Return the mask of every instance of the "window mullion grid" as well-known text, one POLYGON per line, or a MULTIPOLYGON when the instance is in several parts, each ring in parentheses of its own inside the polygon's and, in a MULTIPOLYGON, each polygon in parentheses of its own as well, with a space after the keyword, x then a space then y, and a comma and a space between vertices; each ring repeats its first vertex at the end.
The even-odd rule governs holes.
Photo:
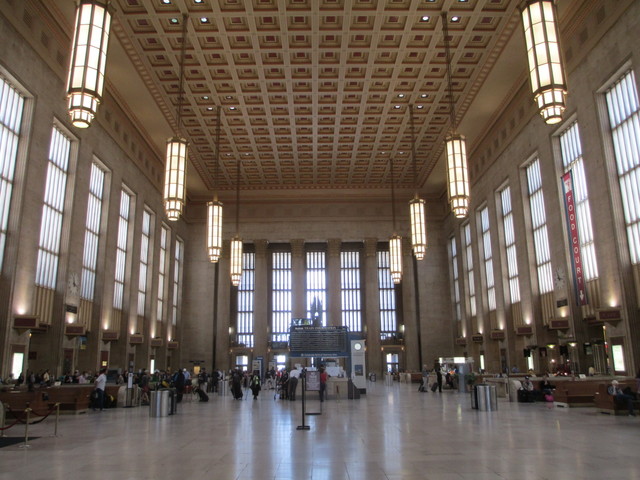
POLYGON ((389 262, 389 251, 385 250, 383 251, 378 251, 378 275, 379 287, 380 309, 380 331, 381 339, 392 338, 397 334, 397 324, 395 300, 395 290, 390 271, 389 262))
POLYGON ((248 347, 253 347, 254 343, 254 306, 255 284, 255 253, 251 252, 243 252, 243 273, 238 290, 238 315, 237 322, 238 341, 244 344, 248 347))
POLYGON ((114 309, 123 309, 123 303, 126 263, 128 230, 129 222, 129 214, 130 196, 125 190, 121 190, 121 199, 119 213, 119 221, 116 254, 116 266, 114 278, 115 282, 113 305, 114 309))
POLYGON ((60 158, 65 155, 68 157, 70 150, 70 140, 65 136, 54 125, 52 132, 49 160, 47 170, 39 244, 38 260, 36 270, 36 284, 43 287, 53 289, 56 283, 63 218, 64 196, 66 188, 68 158, 60 158))
POLYGON ((529 195, 530 209, 532 221, 534 245, 534 250, 536 259, 537 273, 540 293, 544 294, 553 290, 552 274, 551 270, 548 238, 546 224, 546 219, 539 164, 539 160, 535 159, 526 169, 529 188, 529 195))
POLYGON ((0 271, 3 264, 5 240, 7 235, 9 215, 18 148, 20 131, 20 126, 24 104, 24 99, 5 79, 0 78, 0 123, 0 271))
POLYGON ((85 239, 83 257, 83 263, 81 281, 81 297, 88 300, 93 300, 94 296, 95 280, 97 264, 97 255, 99 243, 99 229, 101 217, 102 205, 102 196, 105 173, 100 169, 96 163, 92 163, 86 220, 85 223, 85 239))
POLYGON ((272 273, 273 277, 272 296, 273 301, 272 324, 272 341, 288 341, 289 336, 288 331, 289 321, 291 317, 291 277, 292 273, 291 266, 291 252, 273 252, 272 257, 273 269, 272 273))
POLYGON ((162 322, 164 321, 164 311, 165 289, 166 268, 167 260, 166 258, 167 254, 167 249, 169 241, 169 229, 165 226, 163 224, 161 228, 160 243, 158 278, 157 308, 156 311, 157 321, 162 322))
POLYGON ((344 251, 340 253, 341 263, 341 284, 342 325, 348 327, 350 332, 361 332, 361 324, 360 285, 359 252, 355 251, 344 251))
POLYGON ((629 70, 621 78, 605 95, 609 114, 620 190, 623 206, 629 250, 632 264, 640 264, 640 199, 640 188, 638 184, 640 180, 640 120, 638 98, 635 77, 633 70, 629 70))

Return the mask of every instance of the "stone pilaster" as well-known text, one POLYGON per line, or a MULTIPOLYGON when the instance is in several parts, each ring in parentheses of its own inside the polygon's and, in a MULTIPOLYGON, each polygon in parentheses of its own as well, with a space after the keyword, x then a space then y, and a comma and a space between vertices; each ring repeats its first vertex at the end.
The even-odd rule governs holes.
POLYGON ((327 309, 327 320, 326 324, 329 326, 339 326, 342 324, 341 313, 342 312, 341 297, 340 255, 342 242, 341 239, 328 239, 327 264, 326 263, 327 272, 327 298, 328 302, 327 309))
POLYGON ((292 318, 306 318, 306 289, 305 272, 306 271, 305 260, 304 239, 293 239, 290 241, 292 256, 292 318))
POLYGON ((270 327, 268 307, 269 278, 268 265, 268 241, 264 239, 254 240, 255 250, 255 280, 254 303, 254 358, 261 355, 264 359, 265 369, 268 364, 267 353, 267 346, 270 339, 270 327))
POLYGON ((229 350, 230 346, 229 339, 229 330, 231 318, 230 303, 228 300, 230 296, 231 283, 230 276, 230 240, 224 240, 223 245, 222 254, 219 260, 218 273, 219 273, 218 286, 218 306, 216 332, 215 331, 216 355, 214 368, 227 370, 231 367, 231 362, 229 350))
POLYGON ((380 342, 379 305, 378 287, 377 266, 377 259, 376 255, 378 240, 375 238, 366 238, 364 244, 364 260, 362 264, 363 272, 363 304, 365 308, 363 312, 363 328, 367 344, 367 359, 368 371, 374 371, 382 380, 383 366, 380 342))

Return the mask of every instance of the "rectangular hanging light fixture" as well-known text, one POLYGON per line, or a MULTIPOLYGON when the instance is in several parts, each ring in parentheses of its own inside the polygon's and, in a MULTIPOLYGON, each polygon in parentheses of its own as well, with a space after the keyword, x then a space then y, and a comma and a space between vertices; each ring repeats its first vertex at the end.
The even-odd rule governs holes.
MULTIPOLYGON (((210 261, 215 264, 219 259, 222 249, 222 232, 223 210, 223 204, 218 200, 217 191, 212 201, 207 203, 207 247, 210 261)), ((217 121, 215 145, 215 165, 213 182, 215 189, 217 187, 221 128, 221 106, 217 106, 217 121)))
POLYGON ((410 210, 411 243, 413 252, 417 260, 421 260, 425 257, 427 245, 425 217, 425 201, 418 196, 418 180, 415 138, 415 130, 413 110, 413 106, 409 105, 410 122, 411 130, 412 158, 413 172, 414 180, 416 183, 416 191, 413 199, 409 202, 410 210))
POLYGON ((243 249, 242 240, 236 235, 231 242, 231 261, 230 268, 231 282, 233 286, 239 286, 240 284, 242 273, 242 253, 243 249))
POLYGON ((402 237, 395 234, 390 237, 389 243, 390 265, 390 273, 394 284, 401 284, 403 270, 402 265, 402 237))
POLYGON ((80 0, 77 12, 67 86, 68 108, 72 124, 79 128, 88 128, 96 113, 98 105, 101 101, 104 84, 104 76, 111 19, 111 15, 108 8, 107 2, 99 0, 80 0))
POLYGON ((174 137, 167 141, 167 149, 165 171, 164 196, 165 208, 168 220, 177 221, 182 213, 185 200, 185 193, 186 189, 185 184, 187 156, 187 149, 188 143, 184 138, 174 137))
POLYGON ((417 196, 417 195, 409 202, 412 246, 413 252, 417 260, 422 260, 426 253, 427 245, 425 223, 425 201, 417 196))
POLYGON ((209 257, 212 263, 216 263, 219 259, 222 248, 222 224, 223 204, 216 200, 207 203, 207 245, 209 257))
POLYGON ((443 29, 446 59, 448 89, 448 93, 450 105, 451 127, 451 133, 445 138, 446 158, 447 164, 448 198, 453 213, 456 218, 464 218, 468 215, 469 195, 468 168, 465 137, 457 132, 456 127, 457 122, 455 111, 455 103, 453 95, 452 66, 448 28, 448 12, 442 12, 443 29))
MULTIPOLYGON (((175 136, 167 140, 167 146, 165 164, 165 172, 164 193, 163 198, 165 205, 165 210, 167 217, 170 221, 177 221, 181 215, 183 211, 184 204, 186 200, 186 172, 188 148, 188 141, 177 133, 175 136)), ((183 24, 181 42, 180 68, 178 94, 177 113, 177 132, 181 127, 181 121, 183 98, 184 72, 184 66, 187 30, 187 14, 183 15, 183 24)))
POLYGON ((565 108, 565 98, 567 91, 559 43, 559 32, 556 19, 555 0, 525 0, 520 6, 526 44, 531 86, 539 110, 547 124, 554 124, 560 122, 565 108))
POLYGON ((465 218, 468 212, 469 194, 468 174, 465 139, 464 136, 456 133, 447 136, 446 141, 447 166, 448 196, 452 211, 456 218, 465 218))

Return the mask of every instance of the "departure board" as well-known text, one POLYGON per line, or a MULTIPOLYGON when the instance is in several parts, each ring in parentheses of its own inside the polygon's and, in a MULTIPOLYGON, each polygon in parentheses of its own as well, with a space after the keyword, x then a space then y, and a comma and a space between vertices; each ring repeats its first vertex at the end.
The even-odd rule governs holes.
POLYGON ((306 325, 299 326, 291 326, 289 344, 291 357, 349 357, 348 327, 343 326, 332 326, 322 327, 306 325))

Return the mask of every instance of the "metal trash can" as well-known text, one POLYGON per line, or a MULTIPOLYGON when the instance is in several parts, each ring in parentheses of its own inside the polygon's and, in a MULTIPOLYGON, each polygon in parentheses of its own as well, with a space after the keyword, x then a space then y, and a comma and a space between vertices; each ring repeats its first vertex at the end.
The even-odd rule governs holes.
POLYGON ((169 398, 169 405, 168 414, 171 415, 177 413, 177 391, 175 388, 171 388, 167 390, 169 398))
POLYGON ((168 389, 163 389, 161 390, 151 391, 150 402, 150 417, 163 417, 169 415, 169 409, 170 405, 169 394, 170 393, 168 389))
POLYGON ((470 394, 471 392, 471 405, 472 409, 478 409, 478 385, 474 385, 471 389, 470 394))
POLYGON ((351 379, 349 379, 348 382, 348 399, 360 399, 360 391, 355 385, 351 379))
POLYGON ((374 372, 370 372, 369 375, 369 380, 372 382, 376 382, 376 373, 374 372))
POLYGON ((385 377, 385 385, 389 386, 393 385, 393 375, 390 374, 386 374, 385 377))
POLYGON ((217 391, 219 396, 226 396, 227 394, 228 381, 225 379, 220 379, 217 384, 217 391))
POLYGON ((480 384, 475 387, 477 398, 477 406, 478 410, 483 411, 493 411, 497 410, 497 395, 496 386, 484 384, 480 384))

